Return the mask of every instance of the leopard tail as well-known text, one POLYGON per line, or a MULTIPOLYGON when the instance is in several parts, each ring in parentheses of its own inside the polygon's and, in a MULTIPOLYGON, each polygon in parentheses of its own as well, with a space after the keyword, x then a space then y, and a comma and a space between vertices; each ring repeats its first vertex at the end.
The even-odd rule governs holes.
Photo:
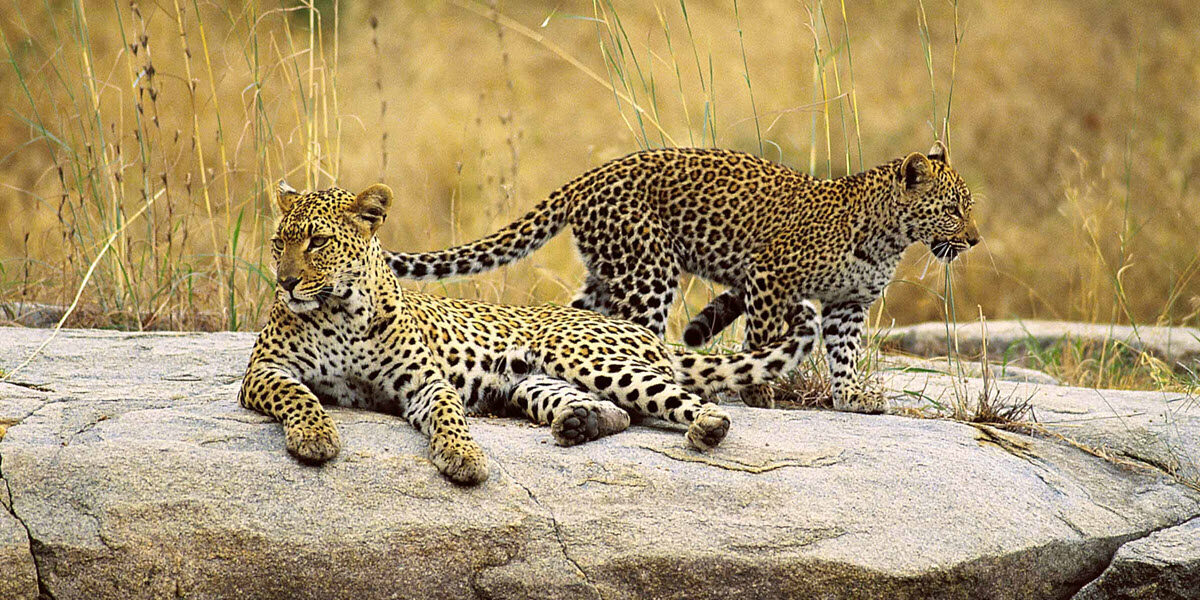
POLYGON ((704 354, 678 349, 673 359, 676 382, 688 390, 701 395, 719 392, 736 392, 751 386, 767 383, 779 378, 795 369, 814 348, 820 323, 817 311, 811 304, 805 302, 801 310, 791 319, 787 334, 776 342, 755 350, 748 350, 727 354, 704 354))
POLYGON ((712 338, 730 325, 747 310, 740 290, 730 289, 717 296, 686 325, 683 335, 684 343, 690 347, 702 346, 710 342, 712 338))
POLYGON ((545 244, 562 230, 568 223, 572 201, 579 183, 578 179, 557 190, 520 218, 497 231, 476 241, 442 250, 421 253, 385 252, 385 260, 399 278, 414 280, 432 280, 481 273, 512 263, 527 256, 545 244))

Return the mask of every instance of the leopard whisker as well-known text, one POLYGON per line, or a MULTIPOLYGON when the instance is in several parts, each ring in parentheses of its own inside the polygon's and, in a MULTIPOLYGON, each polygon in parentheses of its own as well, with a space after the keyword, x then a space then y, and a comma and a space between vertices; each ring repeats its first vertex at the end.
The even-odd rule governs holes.
POLYGON ((931 252, 927 250, 925 256, 925 263, 921 273, 917 280, 924 281, 929 270, 930 265, 935 262, 936 257, 931 252))

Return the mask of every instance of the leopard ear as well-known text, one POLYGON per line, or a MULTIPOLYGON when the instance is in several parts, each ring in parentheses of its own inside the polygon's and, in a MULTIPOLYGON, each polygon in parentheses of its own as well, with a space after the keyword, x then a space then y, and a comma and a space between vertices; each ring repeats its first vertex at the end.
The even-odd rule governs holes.
POLYGON ((930 150, 927 155, 930 160, 936 160, 948 165, 949 161, 948 156, 949 156, 948 147, 940 140, 936 140, 934 145, 930 150))
POLYGON ((285 180, 280 179, 277 184, 275 200, 282 213, 287 213, 294 204, 295 200, 302 194, 290 185, 285 180))
POLYGON ((903 161, 897 174, 900 187, 903 192, 927 189, 933 179, 933 167, 928 156, 915 152, 908 155, 903 161))
POLYGON ((371 186, 357 195, 348 212, 351 219, 363 229, 366 235, 373 235, 386 219, 387 212, 392 202, 393 194, 388 186, 381 183, 371 186))

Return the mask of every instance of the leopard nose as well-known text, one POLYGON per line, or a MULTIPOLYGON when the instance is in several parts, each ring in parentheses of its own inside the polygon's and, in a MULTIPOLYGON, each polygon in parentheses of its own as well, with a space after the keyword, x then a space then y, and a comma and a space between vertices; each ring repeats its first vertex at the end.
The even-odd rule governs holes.
POLYGON ((300 279, 296 277, 286 277, 288 278, 279 279, 278 283, 285 291, 292 292, 295 287, 299 283, 300 279))
POLYGON ((973 221, 968 223, 965 232, 965 240, 970 247, 977 245, 980 241, 980 235, 973 221))

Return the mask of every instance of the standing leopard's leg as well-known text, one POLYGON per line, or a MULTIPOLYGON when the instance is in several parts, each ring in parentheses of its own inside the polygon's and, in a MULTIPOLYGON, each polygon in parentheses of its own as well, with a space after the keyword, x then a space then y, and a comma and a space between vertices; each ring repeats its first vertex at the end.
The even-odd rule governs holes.
POLYGON ((613 316, 620 317, 646 327, 661 339, 665 337, 668 314, 678 288, 679 272, 672 259, 663 256, 661 261, 617 276, 609 282, 609 294, 611 299, 613 316))
POLYGON ((678 288, 680 270, 667 233, 654 214, 627 214, 620 218, 628 221, 619 228, 608 226, 582 231, 576 226, 577 246, 589 269, 589 281, 603 282, 607 289, 608 306, 604 307, 604 314, 625 319, 646 327, 660 338, 665 337, 667 318, 678 288))
POLYGON ((439 471, 455 482, 470 485, 480 483, 489 476, 486 456, 476 442, 471 438, 467 425, 462 399, 446 379, 426 369, 424 381, 418 383, 410 396, 405 416, 415 428, 429 436, 431 459, 439 471))
POLYGON ((629 414, 611 402, 604 400, 565 381, 544 375, 532 375, 515 384, 509 401, 535 423, 551 425, 551 432, 556 442, 562 446, 572 446, 626 430, 630 423, 629 414))
POLYGON ((239 401, 242 406, 271 416, 284 425, 287 450, 302 461, 309 463, 322 463, 335 457, 340 449, 340 440, 334 423, 311 390, 293 375, 281 367, 260 363, 252 363, 243 380, 239 401))
MULTIPOLYGON (((788 328, 787 315, 794 311, 773 273, 757 271, 747 287, 748 291, 746 300, 745 349, 750 350, 759 349, 783 337, 788 328)), ((748 387, 739 394, 746 406, 761 408, 774 408, 774 391, 766 385, 748 387)))
POLYGON ((823 334, 829 365, 834 406, 836 410, 872 414, 884 412, 888 406, 886 400, 880 393, 864 389, 858 375, 857 368, 861 352, 861 342, 868 305, 859 303, 840 303, 823 306, 823 334))
POLYGON ((674 382, 671 374, 629 360, 610 360, 594 363, 587 376, 577 376, 577 383, 606 397, 610 398, 621 408, 632 413, 689 425, 687 438, 692 445, 700 449, 707 449, 718 445, 728 432, 730 421, 729 415, 715 404, 708 402, 674 382))
POLYGON ((576 247, 588 270, 589 275, 579 305, 593 282, 602 283, 598 288, 607 288, 607 302, 593 300, 592 304, 603 314, 628 320, 649 328, 660 338, 665 337, 667 317, 677 291, 680 271, 670 236, 651 200, 653 178, 633 176, 612 186, 611 177, 588 180, 589 190, 578 192, 589 197, 588 201, 576 207, 571 217, 576 247))
POLYGON ((572 301, 570 306, 611 316, 611 305, 607 285, 604 280, 589 271, 583 286, 572 301))

